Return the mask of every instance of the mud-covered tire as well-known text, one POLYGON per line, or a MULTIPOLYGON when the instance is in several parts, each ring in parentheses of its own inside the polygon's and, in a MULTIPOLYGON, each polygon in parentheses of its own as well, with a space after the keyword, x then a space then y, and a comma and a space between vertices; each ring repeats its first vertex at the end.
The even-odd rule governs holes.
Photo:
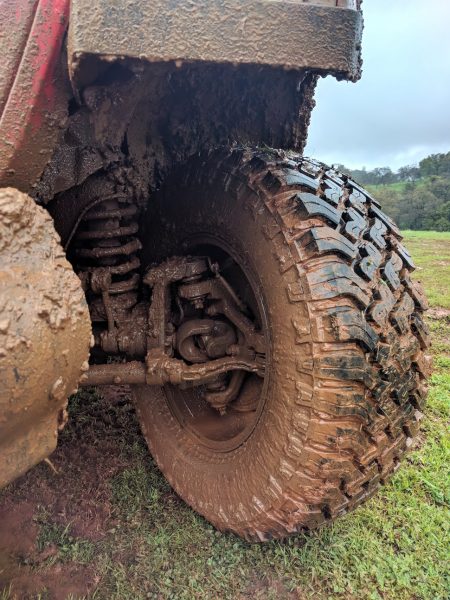
POLYGON ((426 394, 428 332, 422 316, 427 305, 420 285, 409 278, 414 267, 395 224, 381 211, 378 202, 351 180, 324 165, 291 153, 237 148, 231 151, 217 150, 196 158, 173 175, 155 196, 149 210, 148 242, 144 255, 148 263, 183 252, 183 238, 196 230, 226 238, 257 278, 269 324, 270 352, 264 409, 251 436, 231 453, 215 453, 189 437, 168 407, 164 389, 137 388, 135 394, 138 413, 153 456, 173 487, 190 505, 220 529, 232 531, 250 541, 267 540, 317 526, 349 511, 371 496, 394 471, 416 435, 426 394))

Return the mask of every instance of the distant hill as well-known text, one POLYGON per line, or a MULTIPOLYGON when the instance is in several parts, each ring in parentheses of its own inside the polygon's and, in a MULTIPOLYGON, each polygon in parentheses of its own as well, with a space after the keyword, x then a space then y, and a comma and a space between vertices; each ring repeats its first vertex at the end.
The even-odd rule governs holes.
POLYGON ((347 174, 356 181, 367 188, 381 203, 383 208, 398 224, 402 229, 423 230, 450 231, 450 152, 445 154, 437 154, 431 155, 424 159, 417 165, 405 166, 394 172, 388 167, 377 168, 370 171, 365 169, 355 170, 348 169, 343 165, 334 165, 337 169, 347 174))

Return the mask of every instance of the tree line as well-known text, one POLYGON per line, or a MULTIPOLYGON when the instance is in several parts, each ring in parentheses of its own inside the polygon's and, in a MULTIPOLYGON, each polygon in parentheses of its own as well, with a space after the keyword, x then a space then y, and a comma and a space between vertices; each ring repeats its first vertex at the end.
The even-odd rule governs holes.
POLYGON ((388 167, 377 168, 372 170, 361 169, 355 170, 348 169, 343 165, 336 165, 337 169, 349 175, 356 181, 367 188, 380 202, 384 211, 392 217, 402 229, 425 230, 450 231, 450 152, 443 154, 434 154, 425 158, 417 165, 404 166, 395 172, 388 167))

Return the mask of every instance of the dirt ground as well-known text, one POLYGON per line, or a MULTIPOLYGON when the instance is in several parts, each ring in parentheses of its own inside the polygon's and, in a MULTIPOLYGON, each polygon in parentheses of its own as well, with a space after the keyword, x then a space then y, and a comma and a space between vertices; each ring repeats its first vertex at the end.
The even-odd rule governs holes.
MULTIPOLYGON (((79 599, 93 591, 99 582, 90 566, 80 561, 61 561, 61 550, 66 540, 69 559, 74 541, 99 542, 115 524, 111 503, 111 478, 126 467, 130 467, 130 460, 116 450, 126 441, 121 436, 140 436, 132 408, 128 403, 128 389, 121 387, 112 387, 104 390, 102 398, 95 395, 93 407, 85 406, 80 419, 71 422, 61 436, 59 445, 50 460, 39 465, 6 489, 0 497, 0 589, 10 589, 10 596, 25 600, 38 597, 39 592, 45 592, 45 596, 56 600, 65 600, 71 596, 79 599), (56 531, 54 542, 44 528, 50 522, 56 531), (64 530, 70 523, 70 533, 64 541, 64 530)), ((86 394, 73 403, 90 397, 86 394)), ((78 407, 73 405, 72 410, 78 413, 78 407)))

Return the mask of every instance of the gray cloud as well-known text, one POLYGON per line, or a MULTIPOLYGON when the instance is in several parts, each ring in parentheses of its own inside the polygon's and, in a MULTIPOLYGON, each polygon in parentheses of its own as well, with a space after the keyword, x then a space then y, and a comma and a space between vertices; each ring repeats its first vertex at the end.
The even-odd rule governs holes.
POLYGON ((450 0, 364 0, 365 30, 363 40, 364 73, 361 81, 356 84, 337 82, 330 77, 320 81, 316 95, 317 105, 313 113, 306 154, 331 163, 341 162, 352 168, 364 166, 370 168, 389 165, 394 168, 416 162, 430 153, 450 151, 450 0))

